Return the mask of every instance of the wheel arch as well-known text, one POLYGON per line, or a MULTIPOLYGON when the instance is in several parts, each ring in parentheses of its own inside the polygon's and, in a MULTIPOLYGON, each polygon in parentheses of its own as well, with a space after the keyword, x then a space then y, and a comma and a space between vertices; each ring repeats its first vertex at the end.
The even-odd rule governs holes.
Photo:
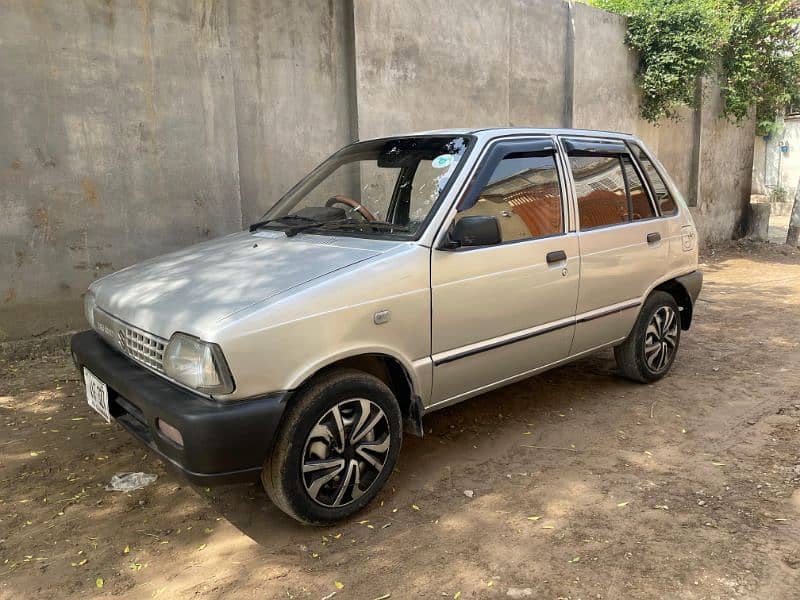
POLYGON ((417 390, 417 386, 412 367, 394 355, 379 351, 366 351, 331 358, 305 371, 297 380, 292 389, 300 389, 332 370, 347 368, 358 370, 374 376, 387 385, 397 399, 403 419, 405 431, 421 437, 423 432, 422 423, 423 403, 417 390))
POLYGON ((678 305, 680 313, 681 330, 688 330, 691 325, 693 314, 693 303, 691 295, 684 285, 676 278, 672 278, 661 283, 654 287, 650 293, 659 290, 670 294, 675 300, 678 305))

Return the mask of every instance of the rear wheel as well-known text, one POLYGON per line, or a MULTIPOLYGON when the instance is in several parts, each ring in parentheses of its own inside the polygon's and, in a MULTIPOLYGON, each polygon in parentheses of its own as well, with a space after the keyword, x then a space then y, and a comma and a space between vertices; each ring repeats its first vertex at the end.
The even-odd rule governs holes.
POLYGON ((371 375, 355 370, 337 370, 323 376, 300 393, 289 409, 275 444, 273 452, 262 470, 262 483, 271 500, 286 513, 302 522, 318 525, 329 524, 357 513, 378 493, 390 475, 400 450, 402 430, 401 414, 395 397, 384 383, 371 375))
POLYGON ((655 291, 647 299, 628 338, 620 345, 614 348, 616 362, 622 374, 633 380, 645 383, 655 381, 663 377, 669 370, 676 356, 679 345, 681 328, 679 308, 673 296, 663 291, 655 291))

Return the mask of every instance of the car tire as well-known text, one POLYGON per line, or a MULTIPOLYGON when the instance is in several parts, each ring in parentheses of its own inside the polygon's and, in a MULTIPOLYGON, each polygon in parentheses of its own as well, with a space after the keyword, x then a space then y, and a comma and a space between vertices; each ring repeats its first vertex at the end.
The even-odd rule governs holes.
POLYGON ((614 348, 615 359, 619 369, 624 376, 637 382, 648 383, 661 379, 669 370, 676 357, 680 341, 681 325, 679 308, 673 296, 663 291, 655 291, 646 300, 631 332, 622 344, 614 348))
POLYGON ((301 522, 314 525, 328 525, 357 513, 375 497, 391 474, 399 454, 402 438, 402 418, 398 403, 390 389, 379 378, 354 369, 338 369, 324 374, 299 391, 291 400, 270 456, 262 469, 261 479, 268 496, 284 512, 301 522))

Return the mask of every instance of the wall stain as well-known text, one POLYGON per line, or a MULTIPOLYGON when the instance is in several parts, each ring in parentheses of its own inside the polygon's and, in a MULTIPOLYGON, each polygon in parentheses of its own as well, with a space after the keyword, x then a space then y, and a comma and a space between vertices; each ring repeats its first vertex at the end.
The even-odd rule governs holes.
POLYGON ((26 256, 25 252, 20 250, 16 250, 15 252, 16 260, 16 266, 17 268, 21 268, 24 262, 24 260, 26 256))
MULTIPOLYGON (((138 7, 141 14, 140 33, 141 37, 143 62, 145 66, 147 74, 143 87, 147 114, 151 131, 157 130, 157 114, 155 104, 155 67, 152 54, 151 24, 150 5, 149 0, 138 0, 138 7)), ((157 149, 154 146, 153 150, 155 154, 157 149)))
POLYGON ((33 216, 33 220, 34 228, 38 229, 43 228, 47 228, 49 225, 49 215, 44 207, 40 207, 34 211, 33 216))
POLYGON ((114 29, 115 25, 115 13, 114 0, 103 0, 106 7, 106 20, 107 24, 110 29, 114 29))
POLYGON ((98 194, 96 185, 90 178, 86 177, 81 179, 80 183, 84 193, 84 197, 91 205, 96 206, 98 203, 98 194))
POLYGON ((3 304, 8 304, 12 302, 16 299, 16 292, 13 288, 9 288, 4 295, 3 300, 3 304))
POLYGON ((201 13, 200 17, 199 30, 201 34, 205 33, 206 38, 213 42, 215 41, 218 47, 224 47, 222 36, 219 25, 219 3, 215 0, 204 0, 200 9, 201 13))
POLYGON ((11 168, 15 170, 19 170, 22 169, 23 165, 22 161, 18 159, 15 159, 11 164, 11 168))
POLYGON ((96 23, 113 31, 116 19, 115 11, 114 0, 100 0, 100 1, 85 3, 85 9, 91 22, 96 23))
POLYGON ((31 244, 35 244, 37 237, 44 242, 53 243, 53 233, 49 214, 47 210, 44 206, 41 206, 32 212, 30 216, 32 223, 32 233, 31 244))
POLYGON ((56 160, 51 156, 46 155, 44 151, 40 147, 36 147, 34 150, 37 159, 42 166, 46 168, 52 168, 56 166, 56 160))

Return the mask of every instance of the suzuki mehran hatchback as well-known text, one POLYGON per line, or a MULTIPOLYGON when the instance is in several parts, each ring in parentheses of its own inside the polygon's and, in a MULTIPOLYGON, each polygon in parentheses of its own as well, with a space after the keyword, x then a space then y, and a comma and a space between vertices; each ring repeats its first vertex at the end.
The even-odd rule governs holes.
POLYGON ((86 316, 92 329, 73 336, 72 352, 85 380, 88 403, 107 420, 115 420, 170 464, 201 485, 260 479, 273 502, 294 518, 313 524, 330 523, 359 511, 378 493, 394 469, 404 430, 422 436, 424 414, 612 346, 621 372, 635 381, 654 382, 669 372, 701 287, 695 226, 682 198, 662 166, 634 136, 579 130, 486 129, 437 131, 357 142, 340 150, 313 171, 246 230, 144 262, 94 281, 85 297, 86 316))

